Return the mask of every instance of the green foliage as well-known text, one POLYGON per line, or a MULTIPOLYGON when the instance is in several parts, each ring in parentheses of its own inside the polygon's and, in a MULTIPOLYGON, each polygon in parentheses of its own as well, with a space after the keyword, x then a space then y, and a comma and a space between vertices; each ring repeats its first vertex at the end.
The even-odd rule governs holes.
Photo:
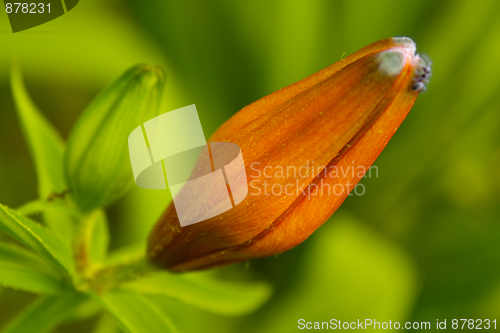
POLYGON ((40 199, 46 199, 51 194, 55 192, 59 193, 66 189, 66 184, 63 176, 62 167, 62 159, 64 148, 64 142, 60 135, 37 108, 34 104, 27 92, 23 82, 19 66, 14 64, 11 75, 11 81, 12 91, 19 121, 34 161, 36 166, 39 186, 39 195, 40 199))
MULTIPOLYGON (((57 131, 39 111, 27 92, 22 78, 20 68, 15 62, 11 72, 11 85, 18 118, 22 128, 24 137, 30 149, 31 154, 36 166, 39 188, 38 187, 39 198, 42 202, 55 193, 62 193, 66 188, 66 184, 63 173, 63 158, 64 144, 63 140, 57 131)), ((48 226, 65 246, 70 250, 70 245, 67 237, 73 233, 71 220, 69 216, 63 212, 57 211, 48 211, 43 214, 48 226)))
POLYGON ((266 302, 270 296, 270 287, 265 283, 238 283, 224 282, 209 278, 205 274, 193 273, 178 275, 174 275, 166 272, 162 272, 142 279, 125 284, 122 288, 130 292, 147 295, 153 295, 167 297, 177 299, 186 304, 214 313, 224 315, 240 315, 251 312, 258 308, 266 302))
POLYGON ((62 243, 53 235, 47 229, 26 217, 21 215, 17 212, 0 204, 0 228, 16 240, 39 254, 49 262, 71 276, 75 276, 75 271, 73 259, 70 253, 68 253, 62 243))
POLYGON ((64 289, 61 273, 51 265, 49 265, 38 256, 32 252, 12 244, 6 244, 0 243, 0 283, 5 286, 38 293, 61 293, 64 289))
POLYGON ((19 68, 14 66, 12 73, 12 90, 22 128, 34 159, 40 184, 39 199, 28 203, 15 210, 0 204, 0 227, 19 244, 0 243, 0 283, 7 287, 43 294, 3 328, 0 333, 22 332, 39 333, 50 332, 61 324, 100 315, 94 333, 117 332, 119 327, 126 332, 178 332, 168 314, 160 306, 162 299, 172 299, 222 315, 241 315, 255 310, 267 300, 270 294, 270 287, 264 283, 222 283, 202 274, 186 275, 173 275, 157 271, 144 259, 145 245, 125 247, 108 255, 110 239, 106 213, 101 208, 125 193, 133 179, 128 161, 127 136, 136 126, 159 113, 158 106, 164 81, 163 72, 158 68, 141 65, 132 68, 113 84, 104 90, 90 105, 75 126, 67 148, 55 130, 32 102, 24 86, 19 68), (62 170, 64 152, 66 165, 67 187, 62 170), (31 215, 41 217, 43 224, 31 219, 31 215), (64 193, 71 192, 69 199, 64 193))
POLYGON ((144 122, 158 115, 160 111, 159 107, 165 80, 165 76, 161 68, 145 65, 138 65, 131 68, 96 97, 81 115, 70 134, 64 160, 65 173, 68 185, 71 190, 71 196, 82 211, 87 212, 97 208, 106 206, 120 197, 129 190, 134 183, 128 153, 128 143, 127 139, 132 130, 144 122))
POLYGON ((165 314, 161 310, 156 304, 146 297, 133 293, 121 291, 113 291, 106 294, 100 298, 101 301, 106 308, 118 321, 124 330, 131 333, 155 332, 159 332, 173 333, 178 332, 174 326, 170 318, 165 314))
POLYGON ((74 309, 86 301, 86 297, 82 294, 70 293, 64 293, 66 294, 55 296, 41 296, 35 301, 21 314, 0 331, 2 333, 18 333, 22 332, 41 333, 51 332, 58 325, 72 315, 74 309))

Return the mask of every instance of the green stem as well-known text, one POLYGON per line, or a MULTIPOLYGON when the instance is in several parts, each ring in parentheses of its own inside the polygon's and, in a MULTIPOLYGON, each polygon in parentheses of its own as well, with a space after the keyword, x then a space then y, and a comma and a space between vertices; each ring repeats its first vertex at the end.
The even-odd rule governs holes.
POLYGON ((91 265, 89 254, 89 247, 91 244, 92 233, 95 227, 98 212, 100 211, 96 210, 92 212, 82 216, 79 219, 79 223, 75 241, 74 245, 74 249, 76 266, 77 271, 83 275, 84 275, 91 265))
POLYGON ((105 267, 95 272, 91 278, 87 279, 87 282, 91 289, 100 294, 107 290, 117 286, 126 282, 130 282, 160 270, 148 261, 145 256, 133 261, 126 263, 105 267))

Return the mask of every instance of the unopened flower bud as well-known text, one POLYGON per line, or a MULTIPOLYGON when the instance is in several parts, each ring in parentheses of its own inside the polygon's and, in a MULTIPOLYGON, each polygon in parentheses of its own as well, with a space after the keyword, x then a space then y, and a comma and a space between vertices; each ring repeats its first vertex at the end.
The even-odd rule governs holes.
POLYGON ((158 67, 140 64, 132 67, 111 85, 103 90, 89 105, 78 120, 69 136, 64 158, 64 167, 66 179, 71 196, 81 210, 87 212, 107 205, 121 196, 134 185, 128 153, 127 138, 131 131, 145 121, 161 113, 159 107, 166 74, 158 67))
POLYGON ((410 38, 389 38, 370 45, 342 60, 302 80, 265 97, 242 109, 218 129, 208 141, 215 142, 234 142, 241 148, 249 184, 249 193, 245 200, 229 211, 202 222, 180 228, 174 205, 170 205, 151 232, 148 253, 151 260, 158 265, 173 271, 181 271, 207 268, 281 253, 301 243, 329 218, 349 194, 381 152, 406 116, 430 75, 430 69, 416 53, 416 44, 410 38))

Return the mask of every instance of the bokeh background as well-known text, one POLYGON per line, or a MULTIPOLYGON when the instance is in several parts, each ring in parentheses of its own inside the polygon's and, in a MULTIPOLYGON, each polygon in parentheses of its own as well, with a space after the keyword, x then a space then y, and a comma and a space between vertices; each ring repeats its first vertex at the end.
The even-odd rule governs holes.
MULTIPOLYGON (((215 273, 224 279, 269 281, 274 288, 274 296, 266 305, 251 315, 233 318, 212 315, 174 301, 164 301, 164 308, 182 332, 296 332, 298 318, 308 321, 351 320, 371 318, 381 321, 431 321, 458 318, 500 318, 500 7, 500 2, 493 0, 404 1, 390 0, 194 1, 82 0, 74 10, 54 21, 28 31, 12 34, 5 14, 0 11, 0 202, 14 208, 37 197, 35 171, 15 115, 9 84, 9 71, 13 57, 20 61, 28 89, 39 107, 66 137, 78 116, 96 93, 131 65, 139 62, 159 65, 165 69, 168 79, 163 108, 167 111, 190 104, 196 104, 207 138, 222 123, 241 108, 259 98, 315 72, 370 43, 391 36, 409 36, 417 42, 419 52, 428 55, 432 62, 433 75, 427 91, 420 95, 412 111, 376 163, 379 170, 378 178, 365 179, 366 195, 350 197, 326 224, 301 245, 281 255, 219 269, 215 273)), ((149 230, 170 199, 168 191, 152 191, 136 189, 108 209, 112 233, 112 248, 145 240, 149 230)), ((33 300, 33 294, 4 289, 0 293, 0 326, 33 300)), ((91 332, 93 318, 59 328, 57 332, 91 332)))

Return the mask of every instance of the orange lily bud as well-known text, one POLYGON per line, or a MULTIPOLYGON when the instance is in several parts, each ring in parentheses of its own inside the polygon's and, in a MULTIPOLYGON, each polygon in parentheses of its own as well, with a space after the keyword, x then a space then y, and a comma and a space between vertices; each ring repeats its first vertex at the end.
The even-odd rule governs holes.
POLYGON ((281 253, 301 243, 329 218, 341 204, 381 152, 406 116, 430 75, 430 69, 415 52, 416 46, 410 38, 389 38, 372 44, 344 59, 302 80, 265 97, 242 109, 218 129, 209 140, 215 142, 225 141, 238 144, 243 154, 250 192, 245 200, 229 211, 199 223, 181 227, 173 205, 169 206, 152 231, 149 240, 148 254, 153 263, 173 271, 182 271, 207 268, 281 253))

